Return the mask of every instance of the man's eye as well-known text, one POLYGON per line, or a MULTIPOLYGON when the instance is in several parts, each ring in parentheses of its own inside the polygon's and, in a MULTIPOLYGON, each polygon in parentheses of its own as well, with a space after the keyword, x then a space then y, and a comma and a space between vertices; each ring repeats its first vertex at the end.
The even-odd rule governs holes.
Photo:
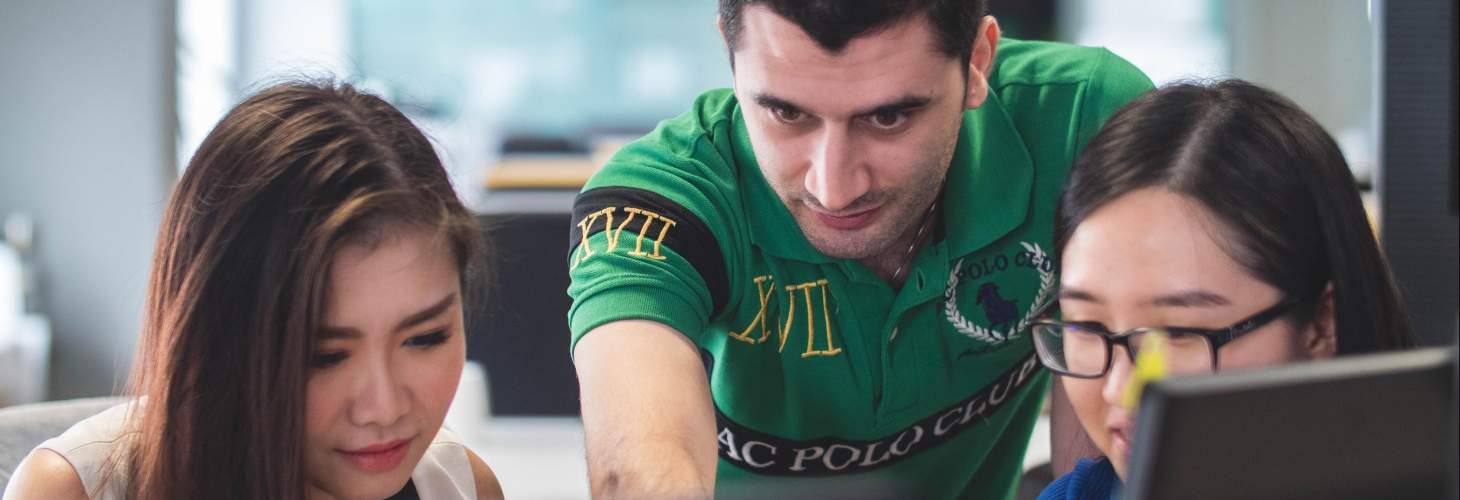
POLYGON ((868 122, 876 128, 888 130, 899 127, 907 121, 907 114, 900 112, 879 112, 868 116, 868 122))
POLYGON ((796 109, 777 107, 770 108, 771 113, 776 120, 788 124, 793 124, 802 121, 805 117, 804 113, 796 109))

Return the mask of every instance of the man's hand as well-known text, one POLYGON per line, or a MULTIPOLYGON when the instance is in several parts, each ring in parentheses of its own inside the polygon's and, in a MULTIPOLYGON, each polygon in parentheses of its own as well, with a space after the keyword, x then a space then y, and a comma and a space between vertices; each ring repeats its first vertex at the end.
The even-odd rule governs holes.
POLYGON ((662 323, 640 320, 626 320, 606 324, 589 331, 576 345, 574 355, 580 387, 591 489, 593 498, 709 498, 713 495, 717 454, 714 415, 707 378, 697 347, 685 336, 662 323))

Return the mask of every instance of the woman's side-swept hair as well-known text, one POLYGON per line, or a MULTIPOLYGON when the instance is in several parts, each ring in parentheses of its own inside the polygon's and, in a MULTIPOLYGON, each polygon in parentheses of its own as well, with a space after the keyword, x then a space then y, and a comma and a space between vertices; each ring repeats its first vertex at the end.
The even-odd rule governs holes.
POLYGON ((303 461, 305 391, 313 342, 321 318, 331 259, 343 245, 373 245, 403 229, 424 229, 439 235, 455 256, 462 281, 462 305, 480 303, 485 243, 477 222, 457 198, 432 144, 403 114, 378 97, 332 82, 293 82, 272 86, 250 97, 231 110, 205 138, 173 192, 159 233, 147 295, 143 328, 131 380, 131 392, 146 399, 129 418, 137 439, 107 476, 125 475, 130 498, 302 498, 306 491, 303 461))
POLYGON ((1414 346, 1409 320, 1390 270, 1372 232, 1352 174, 1337 144, 1311 116, 1279 94, 1238 79, 1208 83, 1175 83, 1147 93, 1116 112, 1082 152, 1072 169, 1056 213, 1056 255, 1061 255, 1076 227, 1092 212, 1127 193, 1154 186, 1189 197, 1208 209, 1219 223, 1219 240, 1225 251, 1255 277, 1277 288, 1285 297, 1303 302, 1296 320, 1310 322, 1320 295, 1331 282, 1338 354, 1348 354, 1405 348, 1414 346))

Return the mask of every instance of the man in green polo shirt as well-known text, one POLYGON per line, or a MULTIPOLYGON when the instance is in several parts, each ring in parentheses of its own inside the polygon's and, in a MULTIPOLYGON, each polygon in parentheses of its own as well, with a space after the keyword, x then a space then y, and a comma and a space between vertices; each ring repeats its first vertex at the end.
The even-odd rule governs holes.
POLYGON ((569 263, 573 352, 580 381, 592 490, 601 497, 930 498, 1006 498, 1012 494, 1047 383, 1022 332, 1038 308, 1056 294, 1050 238, 1056 199, 1075 154, 1114 110, 1152 86, 1136 68, 1103 49, 1003 39, 980 1, 720 0, 720 27, 731 56, 735 89, 705 92, 687 112, 625 147, 592 178, 575 203, 569 263))

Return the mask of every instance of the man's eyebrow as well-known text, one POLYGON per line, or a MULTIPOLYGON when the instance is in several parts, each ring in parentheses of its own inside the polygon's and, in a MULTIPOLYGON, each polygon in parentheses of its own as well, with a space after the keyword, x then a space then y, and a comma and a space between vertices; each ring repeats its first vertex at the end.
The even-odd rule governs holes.
POLYGON ((782 98, 768 94, 763 93, 759 93, 754 96, 754 101, 759 105, 763 107, 782 109, 797 111, 802 111, 801 107, 782 98))
POLYGON ((1232 303, 1226 297, 1206 290, 1195 289, 1159 296, 1149 301, 1149 305, 1161 307, 1203 307, 1224 306, 1232 303))
MULTIPOLYGON (((394 331, 399 332, 428 321, 438 316, 449 308, 456 302, 457 294, 453 292, 434 304, 407 316, 395 327, 394 331)), ((331 327, 327 326, 320 329, 317 340, 346 339, 354 339, 359 338, 363 335, 358 329, 351 327, 331 327)))
MULTIPOLYGON (((894 100, 857 111, 852 116, 869 116, 884 113, 896 113, 919 108, 925 106, 933 100, 929 96, 905 95, 894 100)), ((754 95, 754 101, 762 107, 802 112, 807 113, 803 107, 780 97, 764 93, 754 95)))
POLYGON ((912 95, 906 95, 890 102, 878 105, 862 111, 858 111, 854 116, 868 116, 885 113, 896 113, 919 108, 924 106, 932 101, 932 97, 912 95))

